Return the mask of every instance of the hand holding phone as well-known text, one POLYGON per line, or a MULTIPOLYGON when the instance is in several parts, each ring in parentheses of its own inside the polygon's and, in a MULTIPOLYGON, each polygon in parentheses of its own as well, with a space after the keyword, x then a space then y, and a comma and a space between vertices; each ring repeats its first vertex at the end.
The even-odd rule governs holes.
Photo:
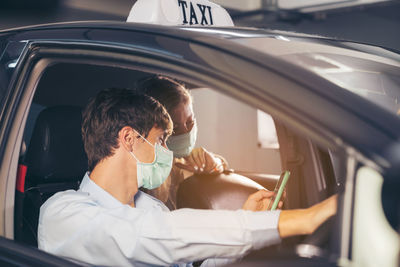
POLYGON ((281 174, 279 179, 274 189, 274 195, 270 200, 267 210, 275 210, 277 207, 282 195, 287 182, 290 176, 290 172, 288 171, 286 171, 281 174))

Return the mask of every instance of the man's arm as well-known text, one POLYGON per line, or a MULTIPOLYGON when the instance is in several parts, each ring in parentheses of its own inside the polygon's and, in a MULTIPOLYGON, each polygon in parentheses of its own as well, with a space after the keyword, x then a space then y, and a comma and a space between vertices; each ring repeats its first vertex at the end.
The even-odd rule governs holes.
POLYGON ((108 209, 100 206, 85 193, 69 191, 55 195, 42 206, 38 231, 39 241, 39 248, 53 254, 86 262, 96 265, 122 265, 137 264, 160 265, 164 266, 179 263, 192 262, 209 258, 235 258, 244 256, 252 249, 257 249, 280 242, 278 223, 280 211, 266 212, 253 212, 241 210, 234 211, 181 209, 171 212, 166 212, 155 209, 132 208, 128 205, 122 205, 118 208, 108 209))
POLYGON ((100 206, 85 193, 68 191, 58 194, 49 199, 41 208, 38 235, 40 248, 52 253, 97 265, 115 265, 117 261, 120 265, 137 264, 169 265, 180 262, 191 262, 208 258, 235 258, 243 256, 252 249, 257 249, 280 242, 279 234, 283 237, 299 234, 309 233, 330 216, 333 215, 336 201, 335 197, 304 210, 259 212, 252 212, 243 210, 231 211, 201 210, 183 209, 170 212, 165 212, 157 210, 146 210, 123 205, 118 208, 108 209, 100 206), (286 213, 281 218, 280 213, 286 213))
MULTIPOLYGON (((278 230, 281 238, 297 235, 311 234, 324 222, 332 216, 336 214, 337 206, 337 194, 327 199, 306 209, 283 210, 280 215, 278 223, 278 230)), ((275 194, 273 191, 260 190, 249 196, 243 207, 244 210, 258 211, 266 211, 271 197, 275 194)), ((280 202, 279 207, 282 207, 282 202, 280 202)))
POLYGON ((332 216, 336 214, 337 206, 337 195, 335 195, 309 208, 305 209, 289 210, 285 210, 281 212, 278 224, 278 230, 281 238, 297 235, 311 234, 324 222, 332 216))

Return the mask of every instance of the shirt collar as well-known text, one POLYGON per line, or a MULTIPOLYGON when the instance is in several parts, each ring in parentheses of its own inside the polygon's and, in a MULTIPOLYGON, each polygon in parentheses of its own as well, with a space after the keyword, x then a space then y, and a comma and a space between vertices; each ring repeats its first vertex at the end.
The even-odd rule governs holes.
POLYGON ((98 204, 106 208, 111 209, 120 207, 124 205, 110 194, 99 186, 93 181, 90 179, 89 174, 87 171, 80 185, 79 191, 88 193, 98 204))

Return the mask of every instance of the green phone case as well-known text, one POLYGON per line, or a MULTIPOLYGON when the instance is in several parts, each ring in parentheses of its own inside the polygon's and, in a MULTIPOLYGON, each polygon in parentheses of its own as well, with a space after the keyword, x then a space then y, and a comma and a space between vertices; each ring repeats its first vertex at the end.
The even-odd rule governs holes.
MULTIPOLYGON (((277 193, 271 208, 270 210, 275 210, 277 207, 282 195, 287 182, 290 176, 290 172, 289 171, 285 171, 281 176, 275 187, 274 192, 278 192, 277 193), (283 179, 282 177, 283 175, 283 179)), ((272 199, 271 200, 269 204, 268 210, 271 205, 272 199)))

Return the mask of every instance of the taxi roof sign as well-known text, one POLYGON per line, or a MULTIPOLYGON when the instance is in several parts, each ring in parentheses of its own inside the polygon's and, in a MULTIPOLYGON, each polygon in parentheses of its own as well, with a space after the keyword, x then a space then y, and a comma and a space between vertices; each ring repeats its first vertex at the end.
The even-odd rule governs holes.
POLYGON ((148 23, 166 25, 178 25, 201 26, 218 26, 222 27, 229 26, 234 26, 233 22, 227 11, 221 6, 206 0, 137 0, 133 6, 127 19, 127 22, 148 23))

